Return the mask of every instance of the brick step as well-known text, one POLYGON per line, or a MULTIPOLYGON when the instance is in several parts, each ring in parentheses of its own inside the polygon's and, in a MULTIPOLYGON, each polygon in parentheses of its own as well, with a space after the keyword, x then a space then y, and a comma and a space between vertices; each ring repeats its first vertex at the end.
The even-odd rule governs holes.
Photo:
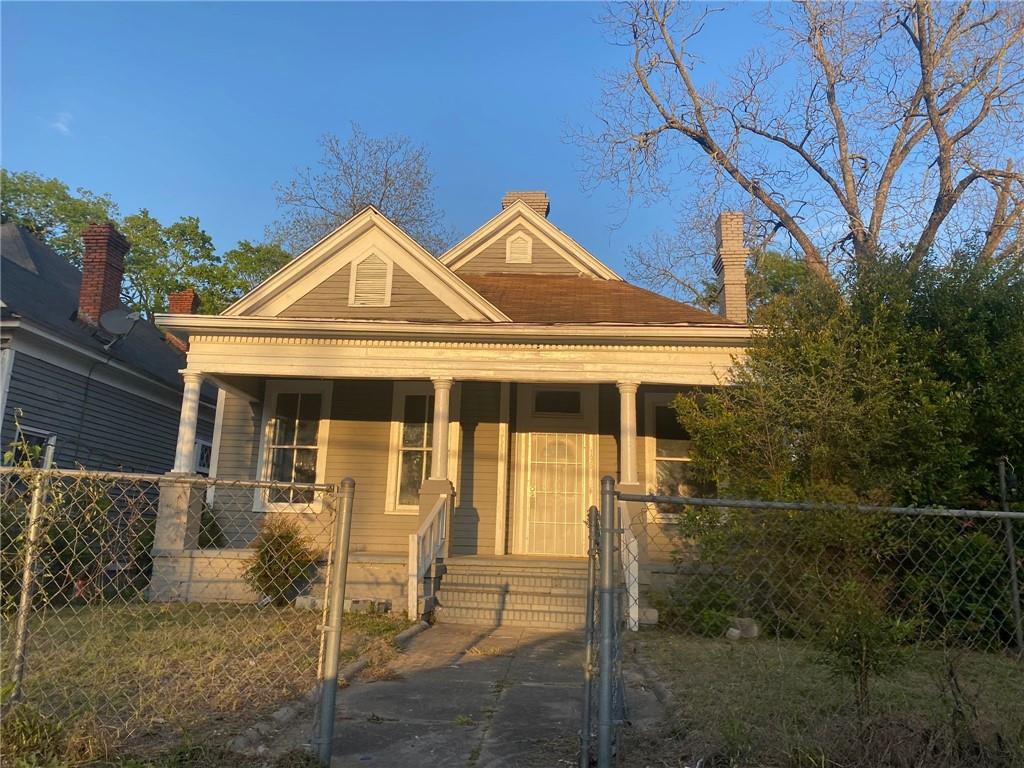
POLYGON ((435 620, 441 623, 464 624, 482 626, 517 626, 542 628, 581 629, 584 624, 584 611, 505 609, 441 606, 434 611, 435 620))
POLYGON ((552 609, 581 611, 585 609, 586 599, 584 593, 564 591, 560 594, 517 589, 505 590, 500 588, 462 587, 444 584, 438 594, 439 605, 458 607, 502 607, 516 609, 522 608, 531 609, 552 609))

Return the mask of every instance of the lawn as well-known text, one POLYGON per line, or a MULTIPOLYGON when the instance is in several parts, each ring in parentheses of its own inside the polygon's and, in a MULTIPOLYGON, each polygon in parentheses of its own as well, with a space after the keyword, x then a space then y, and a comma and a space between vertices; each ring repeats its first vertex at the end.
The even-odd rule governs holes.
POLYGON ((631 657, 644 668, 646 676, 666 686, 672 701, 663 732, 644 735, 626 733, 627 766, 695 766, 700 759, 704 768, 732 766, 846 768, 866 766, 897 766, 901 768, 991 768, 1024 766, 1024 664, 995 654, 961 653, 954 656, 955 683, 951 682, 947 657, 940 651, 913 650, 905 667, 891 677, 872 682, 870 712, 859 723, 851 685, 819 665, 816 649, 795 641, 765 639, 736 643, 653 630, 636 635, 631 657))
MULTIPOLYGON (((30 624, 25 702, 64 724, 64 733, 96 742, 86 752, 147 753, 169 749, 182 742, 220 743, 302 696, 316 685, 321 613, 293 608, 259 608, 253 605, 141 604, 137 605, 71 606, 35 614, 30 624)), ((405 620, 370 614, 348 614, 342 630, 342 663, 368 651, 383 658, 394 636, 409 624, 405 620)), ((12 621, 4 620, 3 680, 9 680, 12 621)), ((308 722, 296 721, 294 727, 307 728, 308 722)))

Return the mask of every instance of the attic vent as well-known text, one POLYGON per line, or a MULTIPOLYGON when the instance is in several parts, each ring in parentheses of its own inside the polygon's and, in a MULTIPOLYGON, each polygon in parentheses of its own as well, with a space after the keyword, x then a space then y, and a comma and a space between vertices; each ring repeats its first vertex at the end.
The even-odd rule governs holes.
POLYGON ((353 263, 349 294, 349 306, 390 306, 393 264, 388 260, 375 254, 370 254, 353 263))
POLYGON ((521 232, 510 236, 506 242, 506 263, 532 263, 532 239, 527 235, 521 232))

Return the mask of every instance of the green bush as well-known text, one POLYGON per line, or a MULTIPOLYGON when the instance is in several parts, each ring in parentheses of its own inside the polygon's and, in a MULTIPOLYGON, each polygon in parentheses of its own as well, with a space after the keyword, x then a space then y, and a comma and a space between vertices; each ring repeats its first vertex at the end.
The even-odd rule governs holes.
POLYGON ((303 592, 311 580, 317 559, 315 552, 301 534, 299 527, 293 522, 279 515, 268 515, 263 522, 260 532, 253 544, 254 554, 247 560, 243 576, 247 584, 276 606, 287 605, 303 592))

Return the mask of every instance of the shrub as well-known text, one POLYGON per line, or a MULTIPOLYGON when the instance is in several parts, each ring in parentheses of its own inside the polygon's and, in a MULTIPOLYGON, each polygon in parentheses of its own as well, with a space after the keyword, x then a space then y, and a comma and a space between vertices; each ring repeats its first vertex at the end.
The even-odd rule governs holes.
POLYGON ((314 551, 301 534, 298 526, 293 522, 279 515, 268 515, 263 522, 260 532, 253 544, 255 551, 252 557, 247 560, 243 577, 248 584, 274 605, 281 606, 292 602, 308 585, 317 559, 314 551))

